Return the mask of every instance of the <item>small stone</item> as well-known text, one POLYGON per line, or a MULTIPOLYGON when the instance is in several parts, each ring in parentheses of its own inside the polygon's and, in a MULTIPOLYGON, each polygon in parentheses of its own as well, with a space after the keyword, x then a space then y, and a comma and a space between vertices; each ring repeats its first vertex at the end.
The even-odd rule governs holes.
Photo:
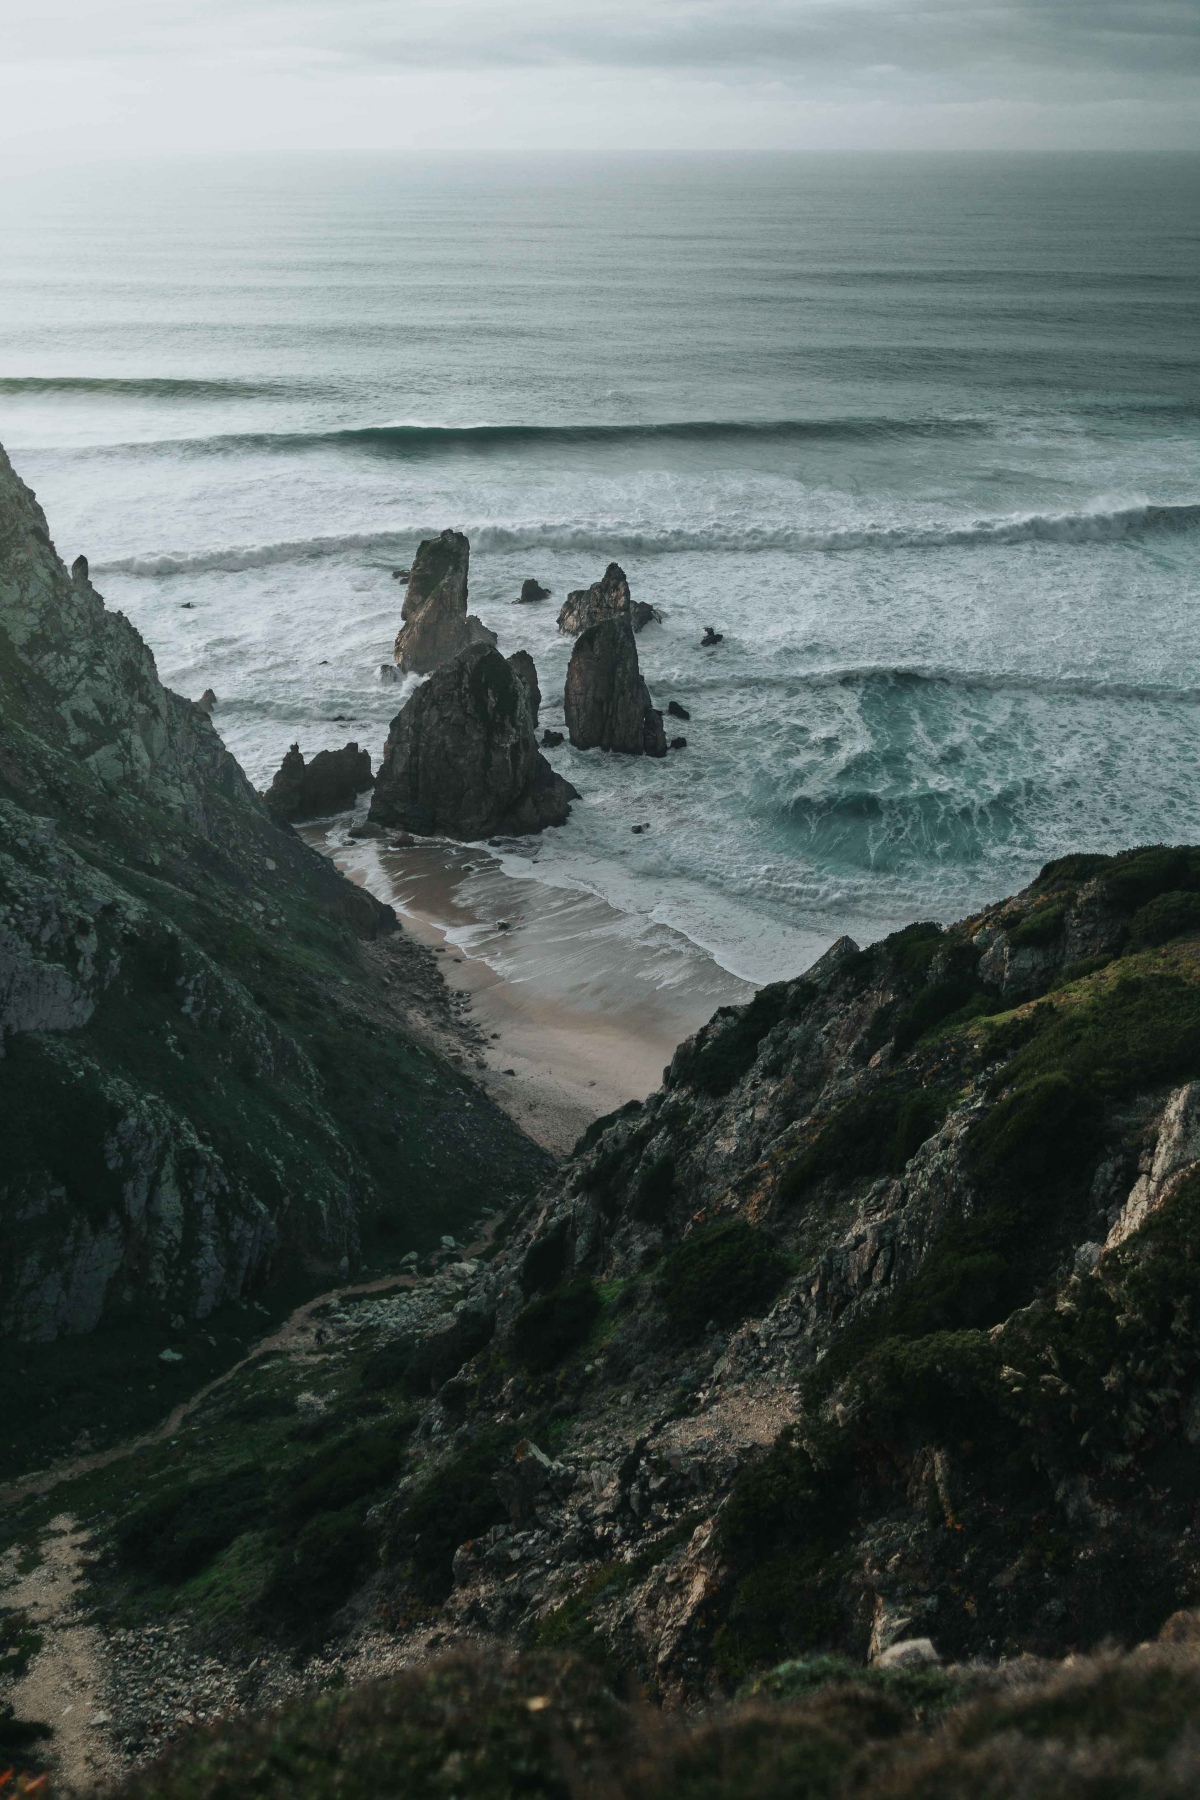
POLYGON ((911 1668, 939 1664, 942 1659, 931 1641, 928 1637, 905 1640, 893 1644, 874 1658, 872 1667, 884 1669, 911 1668))
POLYGON ((685 736, 676 736, 669 741, 669 748, 672 750, 680 750, 687 747, 687 740, 685 736))
POLYGON ((704 635, 701 641, 701 647, 706 647, 718 644, 723 641, 723 634, 715 631, 711 625, 704 628, 704 635))
POLYGON ((669 715, 684 721, 690 720, 690 712, 675 700, 671 700, 668 704, 666 709, 669 715))

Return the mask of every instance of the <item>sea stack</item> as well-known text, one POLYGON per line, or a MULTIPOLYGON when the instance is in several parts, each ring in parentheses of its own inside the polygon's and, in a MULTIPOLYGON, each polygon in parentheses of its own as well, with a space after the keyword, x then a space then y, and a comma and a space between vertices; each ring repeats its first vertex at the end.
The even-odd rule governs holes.
POLYGON ((600 748, 631 754, 666 755, 667 747, 661 712, 655 709, 641 674, 633 628, 627 612, 587 628, 580 635, 573 650, 567 674, 564 704, 571 744, 580 749, 600 748))
POLYGON ((634 631, 640 631, 647 623, 660 621, 659 611, 645 602, 632 602, 627 577, 618 564, 612 561, 608 566, 602 578, 587 589, 570 592, 558 616, 558 629, 565 634, 576 635, 596 624, 622 615, 628 618, 634 631))
POLYGON ((530 695, 524 674, 490 645, 478 643, 435 671, 410 699, 392 723, 370 808, 370 823, 398 827, 423 835, 445 835, 469 841, 494 835, 522 835, 565 823, 577 791, 553 770, 537 748, 530 695))
POLYGON ((395 642, 394 661, 404 673, 428 674, 472 644, 495 645, 497 636, 467 611, 470 543, 464 534, 448 529, 419 545, 408 579, 402 611, 403 624, 395 642))
POLYGON ((291 746, 264 797, 273 817, 287 823, 317 818, 353 808, 358 795, 373 785, 370 754, 350 741, 340 751, 320 751, 307 764, 297 744, 291 746))
POLYGON ((533 726, 537 727, 542 698, 535 664, 529 652, 519 649, 507 658, 508 665, 524 686, 530 711, 533 726))

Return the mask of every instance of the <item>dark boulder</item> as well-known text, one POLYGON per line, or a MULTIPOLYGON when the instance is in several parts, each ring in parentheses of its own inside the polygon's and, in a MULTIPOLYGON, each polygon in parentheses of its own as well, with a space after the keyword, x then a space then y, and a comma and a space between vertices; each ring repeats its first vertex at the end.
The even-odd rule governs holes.
POLYGON ((422 835, 444 835, 473 841, 493 834, 518 835, 565 823, 576 791, 550 767, 537 748, 527 687, 510 662, 490 645, 474 645, 437 671, 417 690, 393 721, 373 795, 370 820, 381 826, 399 826, 422 835))
POLYGON ((672 750, 680 750, 687 747, 687 739, 683 736, 677 736, 670 739, 669 748, 672 750))
POLYGON ((373 786, 370 754, 351 741, 339 751, 319 751, 307 764, 297 744, 291 746, 264 797, 272 815, 283 822, 295 822, 319 817, 353 808, 358 794, 373 786))
POLYGON ((199 709, 211 716, 218 703, 215 693, 211 688, 207 688, 196 703, 199 709))
POLYGON ((86 585, 89 580, 89 563, 86 555, 80 554, 71 565, 71 577, 73 582, 78 585, 86 585))
POLYGON ((541 585, 536 579, 530 578, 523 581, 518 603, 528 603, 540 601, 551 596, 551 590, 541 585))
POLYGON ((634 631, 640 631, 647 623, 660 621, 660 613, 646 602, 632 602, 627 578, 619 565, 614 562, 609 564, 602 579, 586 589, 570 592, 558 616, 558 629, 565 634, 576 635, 592 626, 622 615, 628 617, 634 631))
POLYGON ((561 732, 547 728, 543 732, 541 742, 543 748, 555 748, 561 746, 564 741, 564 736, 561 732))
POLYGON ((667 748, 661 713, 654 708, 640 670, 632 626, 627 614, 595 624, 580 634, 571 657, 567 675, 564 705, 571 743, 579 749, 600 748, 632 754, 665 755, 667 748))
POLYGON ((704 627, 704 635, 701 641, 701 647, 707 647, 721 643, 723 640, 723 634, 715 631, 713 627, 711 625, 704 627))
POLYGON ((401 671, 428 674, 472 644, 496 644, 496 636, 467 611, 469 556, 469 541, 462 533, 445 530, 437 537, 420 543, 408 580, 402 611, 403 624, 395 642, 394 658, 401 671))
POLYGON ((533 725, 537 726, 541 697, 536 668, 532 656, 526 651, 520 650, 507 657, 509 666, 525 688, 533 725))
POLYGON ((672 717, 684 721, 690 721, 690 712, 674 699, 668 703, 666 711, 672 717))

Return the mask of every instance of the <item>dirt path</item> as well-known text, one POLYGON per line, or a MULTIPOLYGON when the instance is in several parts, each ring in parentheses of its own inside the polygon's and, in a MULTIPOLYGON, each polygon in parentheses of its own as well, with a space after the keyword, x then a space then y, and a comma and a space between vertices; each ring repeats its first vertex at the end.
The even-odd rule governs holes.
POLYGON ((11 1553, 9 1569, 2 1571, 14 1578, 3 1590, 4 1605, 25 1611, 30 1625, 43 1637, 43 1645, 9 1696, 17 1718, 44 1721, 55 1732, 49 1746, 58 1785, 74 1793, 87 1793, 118 1775, 123 1764, 107 1743, 101 1699, 106 1658, 101 1633, 80 1613, 76 1591, 84 1580, 83 1559, 89 1537, 68 1514, 54 1519, 41 1541, 42 1561, 26 1574, 16 1572, 17 1553, 11 1553))
MULTIPOLYGON (((266 1355, 298 1348, 310 1328, 313 1315, 321 1308, 362 1295, 416 1286, 421 1278, 391 1275, 363 1284, 341 1286, 313 1298, 299 1306, 275 1333, 261 1340, 248 1354, 173 1410, 156 1429, 100 1452, 66 1460, 0 1488, 0 1507, 27 1497, 46 1494, 61 1483, 104 1468, 143 1449, 159 1444, 173 1436, 191 1413, 212 1394, 253 1363, 266 1355)), ((464 1258, 476 1256, 488 1247, 493 1226, 474 1244, 462 1252, 464 1258)))

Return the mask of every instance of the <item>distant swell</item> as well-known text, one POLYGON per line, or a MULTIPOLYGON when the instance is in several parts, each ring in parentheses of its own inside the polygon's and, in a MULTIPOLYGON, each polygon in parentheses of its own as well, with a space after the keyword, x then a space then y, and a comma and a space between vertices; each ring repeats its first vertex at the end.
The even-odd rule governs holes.
MULTIPOLYGON (((0 394, 44 394, 62 393, 99 394, 155 399, 222 399, 276 395, 282 390, 280 384, 218 379, 207 380, 134 377, 78 377, 28 376, 24 377, 0 377, 0 394)), ((290 383, 285 391, 294 392, 294 388, 290 383)))
MULTIPOLYGON (((727 421, 705 420, 656 423, 600 423, 548 425, 492 424, 451 425, 411 422, 310 432, 251 432, 165 440, 133 445, 134 450, 200 454, 297 452, 327 448, 354 448, 379 456, 417 459, 445 453, 512 453, 521 449, 610 447, 663 444, 764 444, 815 441, 881 441, 919 437, 990 435, 994 428, 988 421, 971 417, 848 417, 802 420, 727 421)), ((101 454, 122 453, 132 446, 111 443, 95 452, 101 454)))
MULTIPOLYGON (((565 550, 608 556, 714 551, 749 552, 778 550, 796 552, 898 551, 1042 543, 1079 544, 1112 542, 1153 531, 1184 531, 1200 526, 1200 502, 1169 505, 1147 503, 1114 509, 1055 514, 1025 514, 955 526, 905 527, 866 526, 824 531, 715 524, 701 529, 640 530, 622 522, 607 528, 594 522, 574 527, 559 523, 512 525, 466 523, 465 527, 476 551, 565 550)), ((96 572, 156 576, 208 571, 238 571, 283 562, 362 551, 398 552, 441 528, 437 522, 380 532, 360 533, 191 552, 151 553, 115 559, 96 567, 96 572)))

